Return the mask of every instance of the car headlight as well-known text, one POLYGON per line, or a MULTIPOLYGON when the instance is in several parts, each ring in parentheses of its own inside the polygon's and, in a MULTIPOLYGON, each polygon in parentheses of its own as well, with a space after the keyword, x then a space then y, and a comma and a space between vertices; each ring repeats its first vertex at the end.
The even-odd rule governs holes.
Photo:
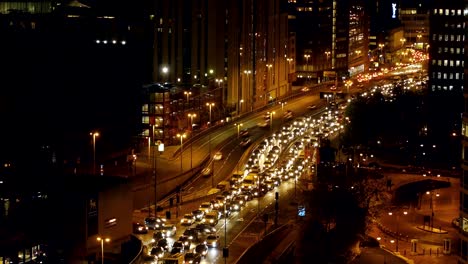
POLYGON ((211 219, 210 222, 211 223, 213 223, 215 221, 211 219))
POLYGON ((171 232, 170 234, 170 231, 167 231, 166 234, 168 236, 170 236, 171 232))
POLYGON ((188 245, 188 242, 186 241, 185 240, 184 245, 188 245))
POLYGON ((217 243, 216 242, 212 242, 212 245, 215 247, 217 243))
POLYGON ((193 236, 189 236, 189 239, 192 240, 193 238, 193 236))
POLYGON ((151 238, 151 242, 154 243, 155 241, 154 237, 152 240, 151 238))

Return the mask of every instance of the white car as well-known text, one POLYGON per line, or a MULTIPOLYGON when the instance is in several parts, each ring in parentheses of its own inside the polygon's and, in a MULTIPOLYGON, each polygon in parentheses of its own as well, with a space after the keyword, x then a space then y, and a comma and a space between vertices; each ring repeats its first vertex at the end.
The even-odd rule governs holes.
POLYGON ((185 225, 189 226, 193 224, 195 221, 195 217, 191 214, 185 214, 181 220, 181 225, 185 225))
POLYGON ((218 151, 218 152, 215 153, 213 157, 214 160, 217 161, 221 160, 223 157, 222 153, 218 151))
POLYGON ((219 243, 219 236, 212 234, 211 234, 207 236, 205 243, 209 248, 214 248, 218 247, 219 243))

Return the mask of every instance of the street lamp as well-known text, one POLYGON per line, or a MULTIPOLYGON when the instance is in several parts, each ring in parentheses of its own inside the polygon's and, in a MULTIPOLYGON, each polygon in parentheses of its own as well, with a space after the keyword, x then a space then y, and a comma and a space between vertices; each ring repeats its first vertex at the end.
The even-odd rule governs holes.
POLYGON ((91 132, 90 135, 92 136, 93 146, 93 174, 96 174, 96 137, 100 136, 98 132, 91 132))
POLYGON ((212 119, 211 116, 212 107, 214 107, 215 103, 206 103, 206 106, 209 107, 209 126, 211 126, 212 119))
POLYGON ((270 117, 270 130, 272 130, 273 122, 273 116, 275 115, 275 111, 273 111, 269 113, 270 117))
POLYGON ((164 74, 166 78, 166 82, 167 80, 169 70, 168 67, 164 66, 162 69, 163 76, 164 74))
POLYGON ((239 111, 242 111, 242 105, 244 102, 244 100, 242 99, 238 102, 240 103, 239 106, 238 113, 239 115, 239 111))
POLYGON ((250 99, 248 99, 251 105, 251 109, 252 107, 252 99, 250 98, 251 94, 250 89, 250 79, 249 75, 252 73, 251 70, 244 70, 244 74, 248 75, 247 76, 248 92, 248 98, 250 99))
POLYGON ((237 136, 239 139, 240 135, 240 127, 244 125, 241 123, 236 123, 235 126, 237 126, 237 136))
POLYGON ((220 88, 220 86, 223 81, 223 79, 215 79, 216 84, 217 82, 218 88, 220 88))
MULTIPOLYGON (((399 239, 400 235, 399 230, 399 218, 400 214, 398 213, 396 213, 396 250, 394 251, 399 252, 399 247, 398 249, 399 243, 399 239)), ((403 211, 403 215, 407 215, 408 213, 407 211, 403 211)), ((389 212, 388 215, 391 216, 394 214, 391 212, 389 212)))
POLYGON ((193 128, 193 118, 197 116, 195 113, 190 113, 187 115, 190 119, 190 129, 192 132, 193 128))
POLYGON ((404 46, 404 42, 405 44, 406 40, 405 38, 400 38, 400 40, 402 44, 402 49, 404 46))
POLYGON ((310 57, 310 54, 304 54, 304 58, 306 59, 306 67, 305 71, 308 71, 308 61, 310 57))
POLYGON ((110 242, 110 238, 107 238, 97 237, 97 242, 98 240, 101 244, 101 263, 104 264, 104 242, 108 243, 110 242))
MULTIPOLYGON (((432 191, 427 191, 426 194, 430 195, 430 201, 431 217, 431 231, 433 231, 434 226, 433 228, 434 213, 434 209, 433 198, 434 192, 432 191)), ((439 197, 440 196, 439 193, 435 193, 436 197, 439 197)))
POLYGON ((189 101, 190 103, 189 98, 189 97, 192 93, 189 91, 184 91, 184 95, 186 95, 187 99, 187 109, 189 106, 189 101))
POLYGON ((180 149, 181 147, 180 154, 180 168, 182 174, 183 171, 183 155, 182 157, 183 151, 183 140, 186 136, 185 132, 184 134, 177 134, 177 137, 180 138, 180 149))

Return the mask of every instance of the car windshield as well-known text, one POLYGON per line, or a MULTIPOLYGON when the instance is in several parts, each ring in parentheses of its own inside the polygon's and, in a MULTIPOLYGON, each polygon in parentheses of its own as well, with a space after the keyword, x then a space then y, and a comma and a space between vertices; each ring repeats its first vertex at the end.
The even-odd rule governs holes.
POLYGON ((206 238, 209 240, 215 240, 216 238, 216 236, 212 235, 210 235, 206 238))
POLYGON ((192 219, 192 216, 190 215, 185 215, 184 218, 187 219, 192 219))
POLYGON ((168 230, 169 231, 173 229, 173 226, 169 225, 168 226, 164 226, 163 228, 164 230, 168 230))

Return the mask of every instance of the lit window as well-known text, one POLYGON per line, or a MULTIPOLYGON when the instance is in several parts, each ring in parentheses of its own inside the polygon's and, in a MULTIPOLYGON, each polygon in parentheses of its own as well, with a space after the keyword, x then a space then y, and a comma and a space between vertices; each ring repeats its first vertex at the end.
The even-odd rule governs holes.
POLYGON ((448 66, 448 60, 444 60, 444 66, 448 66))
POLYGON ((441 79, 442 74, 440 73, 442 72, 437 72, 437 79, 441 79))
POLYGON ((453 60, 450 60, 450 67, 453 67, 454 65, 454 64, 453 60))
POLYGON ((449 79, 453 79, 453 73, 450 73, 449 75, 449 79))
POLYGON ((442 61, 440 60, 436 61, 438 62, 437 65, 440 66, 442 65, 442 61))
POLYGON ((459 73, 455 73, 455 79, 457 79, 458 81, 459 77, 459 73))
POLYGON ((444 72, 443 77, 444 80, 447 79, 447 73, 445 73, 444 72))
POLYGON ((457 59, 455 64, 457 67, 460 66, 460 61, 458 60, 457 59))

